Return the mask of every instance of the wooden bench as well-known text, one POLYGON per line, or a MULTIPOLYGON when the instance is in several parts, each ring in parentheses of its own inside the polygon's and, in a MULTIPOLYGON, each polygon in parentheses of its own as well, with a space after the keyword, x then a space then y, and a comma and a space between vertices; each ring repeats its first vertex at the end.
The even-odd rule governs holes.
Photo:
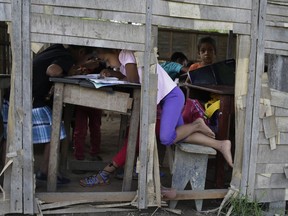
MULTIPOLYGON (((217 151, 212 148, 204 146, 194 144, 186 143, 180 143, 176 145, 176 146, 172 172, 173 176, 172 177, 172 188, 175 188, 177 190, 184 190, 189 181, 192 189, 193 190, 204 190, 205 185, 206 173, 208 161, 208 155, 216 155, 217 151)), ((195 203, 197 211, 201 211, 202 207, 203 200, 195 200, 195 203)), ((175 208, 178 201, 170 201, 169 206, 171 208, 175 208)))

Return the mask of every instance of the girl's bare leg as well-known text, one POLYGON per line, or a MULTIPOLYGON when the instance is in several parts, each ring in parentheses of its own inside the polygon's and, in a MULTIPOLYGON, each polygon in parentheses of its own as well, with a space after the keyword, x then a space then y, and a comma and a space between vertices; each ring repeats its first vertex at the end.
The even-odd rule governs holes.
POLYGON ((175 144, 176 143, 181 140, 182 140, 192 134, 198 132, 203 134, 211 138, 215 138, 215 135, 213 131, 207 126, 202 118, 198 118, 198 119, 191 123, 182 125, 176 128, 176 132, 177 136, 175 140, 175 144))
POLYGON ((230 140, 217 140, 207 136, 201 133, 194 133, 190 135, 183 141, 185 142, 202 145, 214 148, 215 149, 222 153, 222 154, 229 165, 229 166, 233 167, 233 164, 231 150, 231 144, 230 140))
POLYGON ((205 120, 201 118, 197 118, 192 124, 194 124, 194 125, 197 129, 197 131, 195 132, 203 133, 203 134, 208 136, 212 138, 215 138, 215 133, 208 127, 204 121, 205 120))

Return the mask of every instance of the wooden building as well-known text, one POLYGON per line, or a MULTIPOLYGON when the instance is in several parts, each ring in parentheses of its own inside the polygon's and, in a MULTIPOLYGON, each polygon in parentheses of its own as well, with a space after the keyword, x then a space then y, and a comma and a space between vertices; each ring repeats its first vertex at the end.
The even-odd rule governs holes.
MULTIPOLYGON (((137 51, 138 61, 144 66, 145 72, 141 93, 141 142, 142 148, 140 153, 141 169, 138 192, 138 209, 147 208, 151 203, 147 197, 154 193, 156 197, 152 204, 159 205, 159 187, 156 176, 151 178, 151 167, 145 172, 149 166, 148 156, 153 158, 153 150, 145 151, 154 140, 155 110, 147 108, 155 106, 155 84, 152 79, 156 76, 154 71, 158 32, 168 30, 201 32, 205 34, 214 33, 228 35, 232 31, 236 41, 235 56, 236 60, 235 109, 235 159, 231 187, 259 202, 279 203, 284 205, 287 198, 288 174, 288 104, 287 79, 288 33, 288 18, 287 13, 288 5, 286 0, 243 0, 239 1, 195 0, 141 0, 137 1, 125 0, 118 3, 110 0, 103 1, 95 0, 0 0, 0 20, 8 23, 11 37, 13 69, 11 79, 11 114, 9 118, 8 150, 6 156, 7 168, 4 173, 5 177, 4 188, 0 197, 0 214, 11 213, 33 213, 38 212, 36 202, 39 198, 48 202, 75 204, 80 199, 90 202, 98 202, 92 194, 82 194, 71 200, 71 194, 58 194, 54 192, 35 194, 33 172, 33 159, 31 125, 31 43, 58 43, 127 49, 137 51), (268 64, 268 73, 264 73, 265 64, 268 64)), ((130 192, 122 192, 126 200, 122 200, 114 194, 106 195, 100 194, 96 196, 114 202, 133 200, 135 193, 130 192)), ((172 53, 163 51, 164 59, 172 53)), ((187 48, 187 56, 192 50, 187 48)))

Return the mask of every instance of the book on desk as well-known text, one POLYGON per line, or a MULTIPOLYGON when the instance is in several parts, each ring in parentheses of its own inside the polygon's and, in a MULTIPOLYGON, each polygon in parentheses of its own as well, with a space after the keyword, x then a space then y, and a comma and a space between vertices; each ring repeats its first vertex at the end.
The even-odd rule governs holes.
POLYGON ((192 71, 189 71, 188 74, 191 84, 198 85, 219 85, 234 86, 235 84, 235 60, 233 59, 229 59, 222 61, 218 62, 202 67, 192 71))
POLYGON ((62 77, 51 77, 49 81, 58 82, 73 84, 79 85, 85 87, 95 88, 99 88, 111 86, 115 86, 122 85, 120 86, 140 87, 140 83, 132 83, 127 81, 119 80, 118 78, 114 77, 109 77, 101 78, 99 74, 89 74, 85 75, 78 75, 62 77))

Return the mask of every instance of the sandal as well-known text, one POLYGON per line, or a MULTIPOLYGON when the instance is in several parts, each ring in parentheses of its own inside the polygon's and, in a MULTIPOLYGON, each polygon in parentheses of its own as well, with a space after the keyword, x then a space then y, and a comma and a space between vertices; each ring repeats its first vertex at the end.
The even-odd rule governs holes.
POLYGON ((84 187, 92 187, 98 185, 106 185, 110 184, 110 172, 103 170, 97 174, 90 176, 87 177, 80 180, 80 185, 84 187))

